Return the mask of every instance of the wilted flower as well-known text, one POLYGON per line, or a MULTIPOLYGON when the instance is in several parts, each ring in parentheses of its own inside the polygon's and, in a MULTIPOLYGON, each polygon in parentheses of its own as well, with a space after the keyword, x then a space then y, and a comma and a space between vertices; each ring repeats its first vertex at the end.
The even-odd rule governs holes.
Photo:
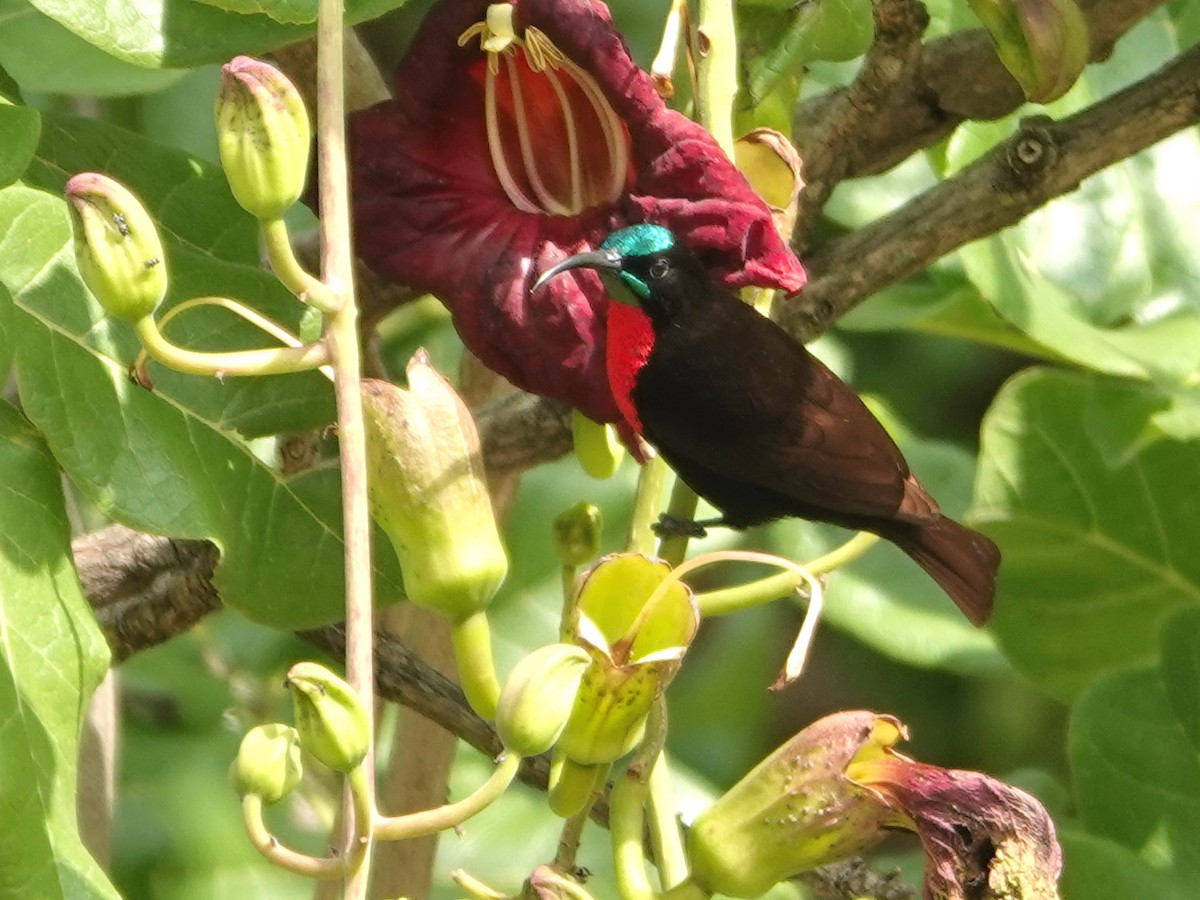
POLYGON ((1052 821, 1040 803, 1028 794, 981 773, 944 769, 896 756, 861 762, 850 767, 848 774, 857 782, 874 790, 894 810, 888 824, 918 832, 926 854, 925 897, 931 900, 973 900, 980 897, 1007 900, 1058 900, 1057 881, 1063 861, 1052 821))
POLYGON ((591 272, 557 280, 532 296, 528 290, 540 273, 573 253, 597 248, 603 237, 622 226, 647 221, 667 226, 696 252, 727 287, 758 285, 796 291, 805 283, 802 267, 773 228, 769 211, 704 129, 664 105, 648 75, 637 68, 603 4, 589 0, 521 0, 489 6, 480 0, 442 0, 428 15, 395 75, 396 98, 353 116, 350 123, 355 216, 359 251, 377 271, 395 280, 437 294, 453 311, 456 326, 468 347, 488 365, 523 388, 567 401, 600 423, 620 419, 604 373, 605 297, 599 281, 591 272))

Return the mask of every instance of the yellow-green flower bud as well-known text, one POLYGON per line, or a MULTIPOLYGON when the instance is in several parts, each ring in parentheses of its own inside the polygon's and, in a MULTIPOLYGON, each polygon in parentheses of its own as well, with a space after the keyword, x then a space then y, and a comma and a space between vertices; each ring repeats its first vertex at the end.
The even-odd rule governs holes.
POLYGON ((1090 46, 1087 23, 1075 0, 969 0, 970 5, 987 30, 1003 64, 1020 85, 1026 97, 1033 102, 1048 103, 1063 95, 1075 83, 1087 62, 1090 46))
POLYGON ((363 385, 372 514, 394 547, 402 569, 407 596, 415 604, 441 612, 457 623, 486 608, 507 573, 507 559, 498 531, 485 478, 477 430, 468 409, 449 384, 430 364, 424 350, 415 353, 407 368, 408 390, 382 381, 366 380, 363 385))
POLYGON ((837 713, 812 724, 776 750, 695 820, 687 838, 693 880, 707 891, 740 898, 755 898, 797 873, 852 856, 880 839, 891 814, 886 803, 848 777, 845 770, 856 761, 884 756, 903 735, 901 723, 890 717, 862 711, 837 713))
POLYGON ((592 660, 583 675, 569 721, 555 748, 575 763, 587 766, 611 763, 632 750, 641 739, 651 705, 673 677, 698 627, 699 615, 689 588, 676 580, 664 585, 671 568, 664 562, 636 554, 614 554, 602 559, 580 579, 579 593, 565 628, 566 639, 586 649, 592 660))
POLYGON ((76 262, 83 281, 108 314, 135 323, 151 315, 165 296, 168 280, 163 247, 153 220, 137 198, 123 185, 99 173, 81 173, 68 180, 65 191, 73 231, 76 262))
POLYGON ((358 767, 368 752, 371 738, 368 717, 356 693, 345 681, 315 662, 299 662, 289 670, 286 682, 292 693, 296 729, 303 749, 331 769, 347 773, 358 767))
POLYGON ((573 412, 572 423, 573 442, 576 456, 585 473, 598 480, 604 480, 614 476, 625 456, 625 448, 618 437, 613 426, 595 422, 577 410, 573 412))
POLYGON ((505 748, 524 756, 532 756, 547 751, 559 737, 569 718, 582 675, 591 659, 585 650, 570 644, 552 644, 538 648, 518 662, 502 688, 495 719, 497 730, 505 748))
POLYGON ((293 84, 275 66, 241 55, 223 67, 215 111, 220 158, 232 191, 239 204, 261 221, 276 220, 299 199, 306 181, 311 137, 311 125, 303 100, 293 84))
POLYGON ((275 803, 291 792, 301 780, 303 773, 299 737, 295 728, 277 723, 256 726, 244 736, 230 774, 236 789, 240 795, 257 795, 268 805, 275 803))
POLYGON ((553 523, 554 544, 559 559, 565 565, 574 567, 582 565, 594 559, 599 551, 601 535, 602 520, 599 508, 594 504, 582 500, 556 517, 553 523))

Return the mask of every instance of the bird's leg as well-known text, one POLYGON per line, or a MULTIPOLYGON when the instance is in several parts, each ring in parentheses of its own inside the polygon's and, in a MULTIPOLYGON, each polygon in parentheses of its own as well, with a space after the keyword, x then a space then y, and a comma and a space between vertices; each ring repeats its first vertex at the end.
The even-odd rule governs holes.
POLYGON ((659 537, 680 536, 694 538, 704 538, 707 534, 707 528, 726 525, 724 518, 716 518, 701 520, 682 519, 663 512, 651 530, 659 537))

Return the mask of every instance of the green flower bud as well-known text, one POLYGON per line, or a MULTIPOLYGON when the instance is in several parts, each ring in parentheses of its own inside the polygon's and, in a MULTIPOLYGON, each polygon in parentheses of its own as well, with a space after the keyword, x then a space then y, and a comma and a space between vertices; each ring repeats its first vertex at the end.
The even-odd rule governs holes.
POLYGON ((868 712, 842 712, 821 719, 778 748, 695 820, 688 836, 688 854, 695 882, 709 892, 742 898, 755 898, 797 873, 852 856, 879 840, 891 814, 885 802, 847 777, 846 770, 853 762, 882 757, 904 734, 898 720, 868 712))
POLYGON ((603 787, 603 781, 609 770, 608 764, 589 765, 581 764, 566 757, 556 749, 552 757, 547 796, 549 807, 553 813, 563 818, 569 818, 581 812, 587 804, 603 787))
POLYGON ((553 534, 555 547, 558 557, 564 565, 575 567, 591 561, 599 552, 602 522, 600 510, 596 505, 585 501, 581 501, 556 517, 553 523, 553 534))
POLYGON ((299 737, 295 728, 277 723, 256 726, 244 736, 230 774, 236 789, 240 795, 257 795, 268 805, 275 803, 291 792, 301 780, 303 773, 299 737))
POLYGON ((970 5, 987 30, 1003 64, 1020 85, 1026 97, 1033 102, 1048 103, 1062 96, 1077 80, 1088 60, 1090 45, 1087 23, 1075 0, 969 0, 970 5))
POLYGON ((477 431, 468 409, 446 380, 430 364, 424 350, 415 353, 407 368, 409 390, 375 379, 363 381, 372 514, 390 539, 401 565, 408 598, 415 604, 444 613, 455 624, 486 608, 507 573, 507 559, 496 524, 484 472, 477 431))
POLYGON ((495 718, 496 726, 504 747, 524 756, 532 756, 547 751, 557 740, 568 720, 583 673, 590 661, 587 652, 571 644, 551 644, 537 649, 519 661, 502 688, 495 718))
POLYGON ((153 220, 136 197, 123 185, 101 174, 81 173, 68 180, 65 191, 72 226, 77 265, 83 281, 108 314, 135 323, 151 315, 165 296, 168 280, 163 247, 153 220))
POLYGON ((311 126, 302 98, 292 83, 275 66, 240 55, 223 67, 215 111, 220 158, 232 191, 239 204, 262 221, 276 220, 299 199, 306 181, 311 137, 311 126))
POLYGON ((674 676, 698 628, 699 615, 689 588, 674 580, 662 592, 657 591, 671 571, 667 563, 636 554, 617 554, 604 557, 580 579, 579 593, 565 628, 565 639, 585 648, 592 660, 583 675, 571 715, 556 747, 570 760, 586 766, 611 763, 632 750, 641 739, 648 714, 653 703, 674 676))
POLYGON ((598 480, 604 480, 614 476, 625 456, 625 449, 612 426, 595 422, 576 410, 573 414, 572 421, 573 442, 576 456, 585 473, 598 480))
POLYGON ((295 720, 301 746, 316 759, 332 769, 346 773, 356 769, 368 753, 371 737, 368 717, 357 695, 347 683, 324 667, 314 662, 299 662, 290 669, 286 681, 292 693, 295 720))

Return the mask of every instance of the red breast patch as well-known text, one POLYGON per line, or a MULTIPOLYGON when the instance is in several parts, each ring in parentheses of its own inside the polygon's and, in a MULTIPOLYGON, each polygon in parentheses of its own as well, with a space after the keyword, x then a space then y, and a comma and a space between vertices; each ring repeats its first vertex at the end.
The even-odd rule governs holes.
POLYGON ((650 319, 640 308, 610 300, 607 311, 606 367, 610 385, 616 404, 627 422, 639 435, 643 431, 641 422, 631 397, 631 393, 637 382, 638 374, 646 362, 653 347, 655 338, 650 319))

